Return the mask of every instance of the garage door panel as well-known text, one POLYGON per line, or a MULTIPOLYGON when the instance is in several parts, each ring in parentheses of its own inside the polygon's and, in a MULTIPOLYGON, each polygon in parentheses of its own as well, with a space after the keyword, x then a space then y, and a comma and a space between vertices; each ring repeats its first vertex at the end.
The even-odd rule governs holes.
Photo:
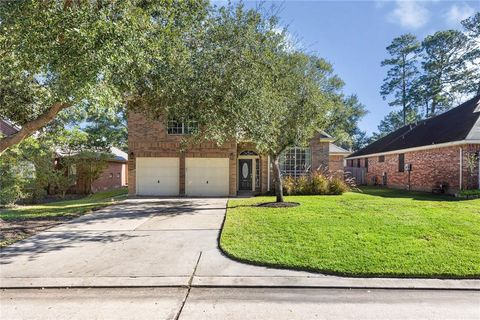
POLYGON ((167 158, 158 157, 154 158, 136 158, 137 194, 140 195, 169 196, 179 194, 179 158, 167 158))
POLYGON ((193 196, 227 196, 229 193, 229 158, 186 158, 186 194, 193 196))

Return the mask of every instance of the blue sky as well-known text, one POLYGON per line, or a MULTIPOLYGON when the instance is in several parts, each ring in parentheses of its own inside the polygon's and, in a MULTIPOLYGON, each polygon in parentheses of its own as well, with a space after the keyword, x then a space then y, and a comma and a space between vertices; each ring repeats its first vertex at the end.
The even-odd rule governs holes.
MULTIPOLYGON (((336 72, 346 83, 345 90, 347 94, 355 93, 370 112, 360 123, 361 129, 370 133, 375 132, 380 121, 391 109, 379 94, 379 89, 386 74, 386 68, 380 67, 380 61, 387 57, 385 48, 393 38, 407 32, 417 35, 420 39, 437 31, 453 28, 460 29, 460 20, 480 10, 480 1, 393 1, 291 1, 282 1, 266 2, 262 5, 268 7, 272 4, 281 8, 279 14, 282 25, 287 26, 290 33, 299 40, 303 48, 324 58, 332 63, 336 72)), ((261 2, 255 1, 244 1, 248 7, 255 7, 261 2)))

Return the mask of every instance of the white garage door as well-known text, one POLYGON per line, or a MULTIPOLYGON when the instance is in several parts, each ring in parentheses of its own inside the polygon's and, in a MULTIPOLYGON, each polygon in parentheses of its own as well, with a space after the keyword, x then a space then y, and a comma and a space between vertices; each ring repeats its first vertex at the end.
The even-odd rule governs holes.
POLYGON ((144 158, 140 157, 136 159, 136 191, 137 195, 145 195, 166 196, 179 195, 179 158, 164 158, 160 157, 154 158, 144 158))
POLYGON ((229 158, 186 158, 186 196, 228 196, 229 192, 229 158))

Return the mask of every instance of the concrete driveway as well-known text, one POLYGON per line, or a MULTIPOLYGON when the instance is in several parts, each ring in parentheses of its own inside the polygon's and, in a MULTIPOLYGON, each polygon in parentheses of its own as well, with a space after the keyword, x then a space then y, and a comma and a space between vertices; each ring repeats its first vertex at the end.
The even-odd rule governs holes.
POLYGON ((171 286, 188 287, 192 286, 293 287, 402 288, 480 289, 479 280, 397 279, 349 278, 254 266, 233 261, 222 254, 218 248, 218 239, 226 210, 227 199, 178 198, 174 199, 150 199, 140 198, 127 200, 119 204, 73 220, 63 225, 50 229, 2 250, 0 262, 0 288, 79 287, 150 287, 171 286))
POLYGON ((2 250, 0 262, 0 300, 0 318, 11 319, 186 319, 352 319, 365 318, 374 319, 399 318, 404 319, 449 318, 476 319, 479 314, 479 291, 479 280, 469 280, 348 278, 254 266, 236 262, 224 256, 218 248, 218 237, 225 214, 227 199, 130 199, 119 204, 81 217, 61 226, 50 229, 2 250), (469 289, 444 291, 430 290, 404 290, 407 288, 422 289, 469 289))

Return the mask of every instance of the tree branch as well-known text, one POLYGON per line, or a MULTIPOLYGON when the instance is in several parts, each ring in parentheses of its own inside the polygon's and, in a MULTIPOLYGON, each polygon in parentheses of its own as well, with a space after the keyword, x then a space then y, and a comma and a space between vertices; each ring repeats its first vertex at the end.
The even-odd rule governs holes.
POLYGON ((71 106, 70 104, 64 103, 55 103, 44 113, 36 119, 29 122, 22 126, 22 127, 18 132, 14 134, 0 139, 0 155, 7 149, 12 146, 19 143, 32 134, 46 125, 55 118, 58 113, 62 110, 71 106))

